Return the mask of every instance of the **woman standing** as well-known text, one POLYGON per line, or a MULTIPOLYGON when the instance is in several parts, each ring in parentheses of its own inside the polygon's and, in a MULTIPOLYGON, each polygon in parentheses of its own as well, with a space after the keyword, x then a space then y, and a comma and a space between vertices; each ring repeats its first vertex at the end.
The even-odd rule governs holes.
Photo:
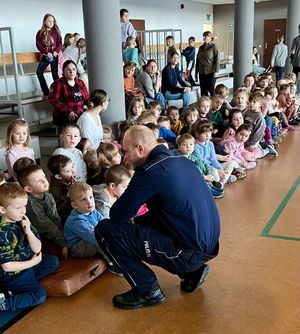
POLYGON ((142 90, 147 99, 148 100, 152 101, 153 100, 158 101, 162 107, 163 111, 165 108, 165 99, 163 95, 160 91, 161 85, 161 74, 159 70, 158 69, 156 61, 153 59, 151 59, 147 62, 145 70, 141 73, 141 75, 136 81, 136 86, 140 87, 142 90))
POLYGON ((37 32, 36 37, 36 46, 41 54, 41 59, 36 72, 44 95, 47 96, 49 95, 49 89, 47 85, 46 81, 44 77, 44 72, 48 65, 50 64, 52 75, 54 81, 59 78, 58 73, 58 55, 62 48, 62 38, 56 20, 54 16, 50 14, 46 14, 43 19, 43 23, 41 29, 37 32))
POLYGON ((274 46, 271 58, 271 67, 275 67, 276 81, 277 81, 283 77, 285 64, 288 54, 288 49, 287 45, 284 44, 284 35, 280 35, 277 39, 278 44, 274 46))
POLYGON ((84 107, 88 105, 89 101, 89 97, 88 92, 84 83, 82 80, 76 78, 77 74, 77 68, 75 63, 71 60, 66 60, 63 65, 63 77, 55 81, 51 84, 50 89, 48 100, 50 104, 54 105, 53 119, 55 124, 61 126, 71 121, 76 122, 78 118, 84 111, 84 107))
POLYGON ((94 149, 97 150, 103 138, 103 129, 101 120, 100 115, 101 112, 106 110, 110 100, 107 94, 104 90, 94 89, 90 95, 90 102, 88 106, 88 110, 82 114, 79 118, 77 122, 81 132, 81 136, 90 140, 94 149))
POLYGON ((199 73, 199 78, 201 90, 201 95, 205 95, 208 96, 208 92, 212 97, 213 95, 216 78, 218 74, 219 68, 219 58, 218 51, 213 41, 213 34, 209 31, 203 32, 203 40, 204 42, 199 48, 196 61, 196 78, 199 73))

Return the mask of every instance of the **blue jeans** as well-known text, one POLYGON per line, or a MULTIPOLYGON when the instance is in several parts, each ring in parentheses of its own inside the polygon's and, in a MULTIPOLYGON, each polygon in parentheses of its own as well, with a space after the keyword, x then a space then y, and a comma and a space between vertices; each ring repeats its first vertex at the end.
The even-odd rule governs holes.
POLYGON ((6 299, 7 303, 6 308, 7 311, 15 311, 15 310, 41 304, 46 300, 46 293, 44 289, 37 281, 42 278, 54 272, 58 267, 58 258, 52 255, 42 254, 42 261, 37 265, 31 268, 21 271, 18 276, 4 278, 0 280, 1 290, 6 291, 10 291, 14 294, 6 299))
POLYGON ((275 67, 275 69, 276 81, 280 80, 283 76, 284 72, 284 67, 275 67))
POLYGON ((265 72, 266 70, 265 68, 258 65, 253 65, 252 67, 252 71, 257 74, 259 75, 265 72))
POLYGON ((161 105, 163 112, 166 108, 166 103, 164 95, 160 92, 156 92, 158 93, 155 93, 155 95, 154 99, 149 97, 146 97, 146 102, 149 103, 153 101, 157 101, 161 105))
POLYGON ((190 99, 190 94, 185 92, 172 94, 170 91, 166 91, 165 94, 165 99, 168 100, 178 100, 182 99, 183 101, 183 109, 186 109, 188 107, 190 99))
POLYGON ((188 248, 178 244, 170 237, 162 232, 158 229, 148 225, 146 214, 145 217, 145 222, 141 219, 141 224, 117 224, 104 219, 95 227, 95 235, 99 245, 114 264, 121 270, 129 284, 140 293, 145 293, 159 286, 155 273, 146 265, 143 262, 162 267, 169 272, 178 276, 184 278, 185 274, 193 271, 199 268, 209 260, 215 257, 218 253, 218 241, 211 254, 205 254, 196 249, 188 248))
POLYGON ((44 76, 44 72, 48 65, 50 64, 51 69, 52 77, 54 81, 58 79, 59 79, 58 72, 58 56, 54 57, 53 60, 54 61, 49 62, 46 57, 47 56, 43 56, 38 66, 36 73, 38 77, 41 88, 42 92, 43 90, 44 95, 48 95, 49 93, 49 89, 44 76))

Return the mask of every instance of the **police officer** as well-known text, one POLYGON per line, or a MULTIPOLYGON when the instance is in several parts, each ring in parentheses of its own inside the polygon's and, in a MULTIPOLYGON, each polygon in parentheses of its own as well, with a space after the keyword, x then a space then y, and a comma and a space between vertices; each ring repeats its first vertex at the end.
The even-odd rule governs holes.
POLYGON ((192 162, 183 156, 176 156, 163 145, 158 144, 152 130, 142 125, 136 125, 126 131, 123 141, 123 148, 125 159, 133 164, 135 172, 127 188, 123 194, 113 205, 110 212, 110 220, 100 221, 95 230, 95 234, 100 247, 105 251, 107 255, 122 272, 125 278, 131 286, 131 290, 113 297, 113 304, 117 307, 125 309, 134 309, 146 306, 154 306, 160 304, 164 301, 164 296, 154 273, 144 262, 161 267, 173 274, 177 275, 181 278, 180 289, 186 292, 192 292, 201 286, 209 272, 209 267, 206 262, 218 255, 218 242, 220 231, 220 223, 218 211, 211 193, 202 176, 192 162), (137 211, 145 202, 149 211, 144 215, 135 217, 137 211))

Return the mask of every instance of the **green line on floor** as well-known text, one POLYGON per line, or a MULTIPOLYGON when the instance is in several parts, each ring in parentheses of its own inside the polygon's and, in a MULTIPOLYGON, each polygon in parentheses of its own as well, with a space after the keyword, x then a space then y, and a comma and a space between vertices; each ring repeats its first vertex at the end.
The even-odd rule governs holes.
POLYGON ((277 220, 286 206, 292 196, 296 190, 300 183, 300 176, 298 176, 298 177, 280 204, 267 224, 263 230, 260 236, 267 237, 277 238, 291 240, 300 241, 300 238, 288 237, 287 236, 271 235, 269 233, 277 220))

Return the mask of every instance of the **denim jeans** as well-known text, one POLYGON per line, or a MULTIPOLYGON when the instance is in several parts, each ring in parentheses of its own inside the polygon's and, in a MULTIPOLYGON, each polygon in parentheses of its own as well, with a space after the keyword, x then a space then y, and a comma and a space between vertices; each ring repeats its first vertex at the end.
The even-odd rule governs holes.
POLYGON ((283 76, 284 72, 284 67, 275 67, 275 69, 276 81, 280 80, 283 76))
POLYGON ((183 101, 183 109, 186 109, 188 107, 190 99, 190 94, 185 92, 173 94, 169 91, 166 91, 165 94, 165 99, 168 100, 178 100, 182 99, 183 101))
POLYGON ((58 79, 59 79, 58 72, 58 56, 54 57, 53 60, 54 61, 49 62, 46 57, 47 56, 43 56, 38 66, 36 73, 38 77, 40 85, 44 95, 48 95, 49 93, 49 89, 44 76, 44 72, 48 65, 50 65, 51 69, 52 77, 54 81, 58 79))
POLYGON ((8 311, 15 311, 15 310, 41 304, 46 300, 46 293, 44 289, 37 281, 42 278, 54 272, 58 267, 58 258, 52 255, 42 254, 42 261, 37 265, 31 268, 21 271, 19 275, 11 277, 4 278, 0 280, 1 291, 11 291, 13 295, 7 298, 6 309, 8 311))
POLYGON ((155 96, 154 99, 149 97, 146 97, 146 102, 149 103, 153 101, 158 101, 162 108, 163 113, 165 111, 166 107, 166 101, 164 96, 161 92, 157 92, 156 94, 155 92, 155 96))

